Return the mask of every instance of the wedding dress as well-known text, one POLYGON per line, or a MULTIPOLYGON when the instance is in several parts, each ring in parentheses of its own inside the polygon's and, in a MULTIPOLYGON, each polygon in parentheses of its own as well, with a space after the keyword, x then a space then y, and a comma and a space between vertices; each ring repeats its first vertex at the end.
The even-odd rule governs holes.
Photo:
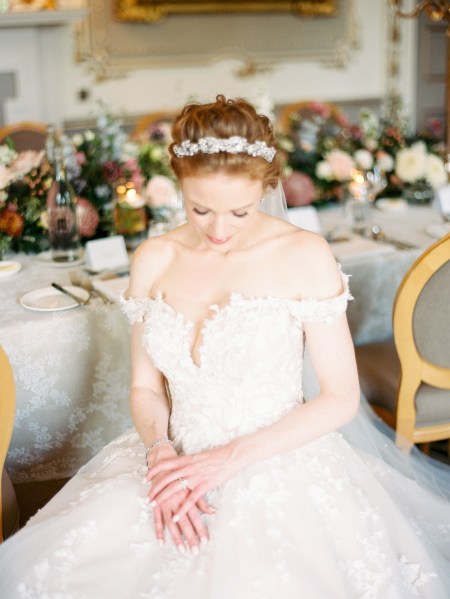
MULTIPOLYGON (((133 429, 103 448, 25 528, 0 547, 0 596, 4 599, 279 599, 386 599, 413 598, 444 599, 450 597, 450 507, 444 498, 420 487, 418 482, 368 451, 350 445, 340 431, 328 434, 295 451, 251 465, 207 496, 218 512, 206 518, 211 538, 198 555, 179 553, 169 536, 162 548, 155 539, 151 509, 145 501, 148 485, 144 483, 144 446, 133 429)), ((204 325, 198 364, 190 354, 192 323, 166 303, 163 297, 123 300, 124 310, 131 322, 146 322, 143 342, 152 359, 169 381, 172 400, 170 434, 179 450, 188 453, 224 444, 236 437, 270 425, 302 402, 303 322, 328 321, 345 310, 349 294, 347 290, 332 300, 292 300, 273 297, 247 298, 233 292, 226 306, 211 306, 212 316, 204 325)), ((395 452, 393 444, 382 436, 381 442, 395 452)))

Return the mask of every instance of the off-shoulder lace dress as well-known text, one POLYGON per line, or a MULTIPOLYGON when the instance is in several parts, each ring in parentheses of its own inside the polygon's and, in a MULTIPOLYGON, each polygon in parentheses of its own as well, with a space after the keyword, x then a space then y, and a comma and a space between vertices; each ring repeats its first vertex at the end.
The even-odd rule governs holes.
MULTIPOLYGON (((395 502, 380 482, 391 474, 387 464, 378 464, 351 448, 339 432, 331 433, 295 451, 251 465, 208 496, 218 509, 216 515, 205 517, 212 539, 197 555, 179 553, 170 538, 162 549, 155 540, 151 510, 145 501, 147 486, 141 482, 145 472, 143 444, 133 429, 103 449, 24 529, 0 548, 0 596, 5 598, 80 599, 393 599, 417 597, 432 599, 448 598, 449 570, 443 552, 449 551, 449 506, 405 480, 405 485, 410 485, 418 511, 432 510, 442 526, 436 534, 422 525, 413 508, 395 502)), ((330 300, 293 300, 274 297, 248 298, 234 292, 225 307, 211 306, 212 317, 203 324, 197 362, 191 354, 194 324, 173 309, 159 293, 155 298, 123 299, 123 309, 131 323, 144 322, 142 341, 153 362, 169 381, 172 404, 169 430, 179 450, 188 453, 226 443, 233 438, 270 425, 302 403, 302 364, 304 349, 304 322, 328 322, 344 312, 350 295, 347 286, 342 294, 330 300)))

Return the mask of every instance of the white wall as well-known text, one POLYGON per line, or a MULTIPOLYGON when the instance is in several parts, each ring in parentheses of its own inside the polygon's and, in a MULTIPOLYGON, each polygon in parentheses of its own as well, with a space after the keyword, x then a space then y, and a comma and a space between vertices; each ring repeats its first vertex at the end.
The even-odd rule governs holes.
MULTIPOLYGON (((330 68, 315 62, 287 62, 276 65, 270 72, 244 79, 236 77, 235 71, 242 64, 235 60, 223 60, 196 67, 156 68, 130 72, 128 77, 97 83, 84 66, 75 62, 75 42, 72 25, 54 28, 0 30, 0 72, 9 66, 21 68, 20 81, 24 97, 11 103, 7 114, 10 121, 26 118, 56 122, 89 119, 95 112, 96 101, 102 100, 117 114, 134 116, 155 110, 177 108, 191 98, 208 99, 220 92, 230 96, 244 96, 256 101, 268 94, 275 105, 306 99, 331 100, 352 100, 383 97, 386 83, 386 38, 387 3, 383 0, 354 0, 360 47, 352 52, 346 68, 330 68), (80 90, 88 90, 89 98, 83 102, 79 97, 80 90)), ((402 23, 403 55, 409 59, 402 66, 401 78, 406 108, 414 109, 415 38, 413 21, 402 23)))

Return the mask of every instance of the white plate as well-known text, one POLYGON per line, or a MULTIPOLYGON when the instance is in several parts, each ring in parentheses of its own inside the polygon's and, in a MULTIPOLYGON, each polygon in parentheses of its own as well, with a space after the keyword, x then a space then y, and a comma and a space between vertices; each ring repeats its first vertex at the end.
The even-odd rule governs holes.
POLYGON ((440 223, 429 223, 425 228, 425 232, 432 237, 436 239, 439 239, 444 236, 450 233, 450 222, 444 222, 440 223))
POLYGON ((376 208, 383 211, 400 212, 405 210, 408 208, 408 204, 406 200, 402 198, 381 198, 377 200, 376 199, 375 204, 376 208))
POLYGON ((35 256, 36 260, 48 266, 55 268, 62 268, 73 267, 81 265, 85 263, 84 251, 81 252, 79 259, 71 261, 66 262, 54 261, 52 258, 51 251, 46 251, 40 253, 35 256))
POLYGON ((8 260, 0 261, 0 279, 8 278, 14 275, 19 272, 22 266, 20 262, 16 261, 8 260))
MULTIPOLYGON (((28 309, 36 311, 58 311, 65 310, 77 307, 79 304, 69 296, 52 287, 47 287, 32 291, 24 295, 20 300, 21 305, 28 309)), ((89 294, 85 289, 75 286, 65 285, 64 288, 74 293, 83 300, 88 300, 89 294)))

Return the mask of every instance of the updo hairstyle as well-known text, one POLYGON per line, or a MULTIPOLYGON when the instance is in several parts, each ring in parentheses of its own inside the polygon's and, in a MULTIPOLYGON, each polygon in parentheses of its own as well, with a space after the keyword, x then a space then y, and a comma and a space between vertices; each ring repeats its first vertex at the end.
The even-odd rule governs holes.
POLYGON ((276 147, 276 142, 271 123, 266 116, 258 115, 254 107, 243 99, 227 99, 222 95, 218 95, 215 102, 206 104, 192 103, 187 104, 175 119, 172 128, 172 136, 173 142, 169 148, 171 159, 170 164, 179 181, 185 177, 206 175, 220 171, 228 173, 241 175, 262 181, 264 187, 276 187, 281 174, 281 163, 276 153, 271 163, 260 157, 253 157, 243 153, 234 154, 227 152, 221 152, 213 154, 199 153, 193 156, 177 157, 173 150, 173 146, 185 140, 195 142, 204 137, 228 138, 234 136, 240 136, 245 138, 251 143, 264 140, 269 147, 276 147))

